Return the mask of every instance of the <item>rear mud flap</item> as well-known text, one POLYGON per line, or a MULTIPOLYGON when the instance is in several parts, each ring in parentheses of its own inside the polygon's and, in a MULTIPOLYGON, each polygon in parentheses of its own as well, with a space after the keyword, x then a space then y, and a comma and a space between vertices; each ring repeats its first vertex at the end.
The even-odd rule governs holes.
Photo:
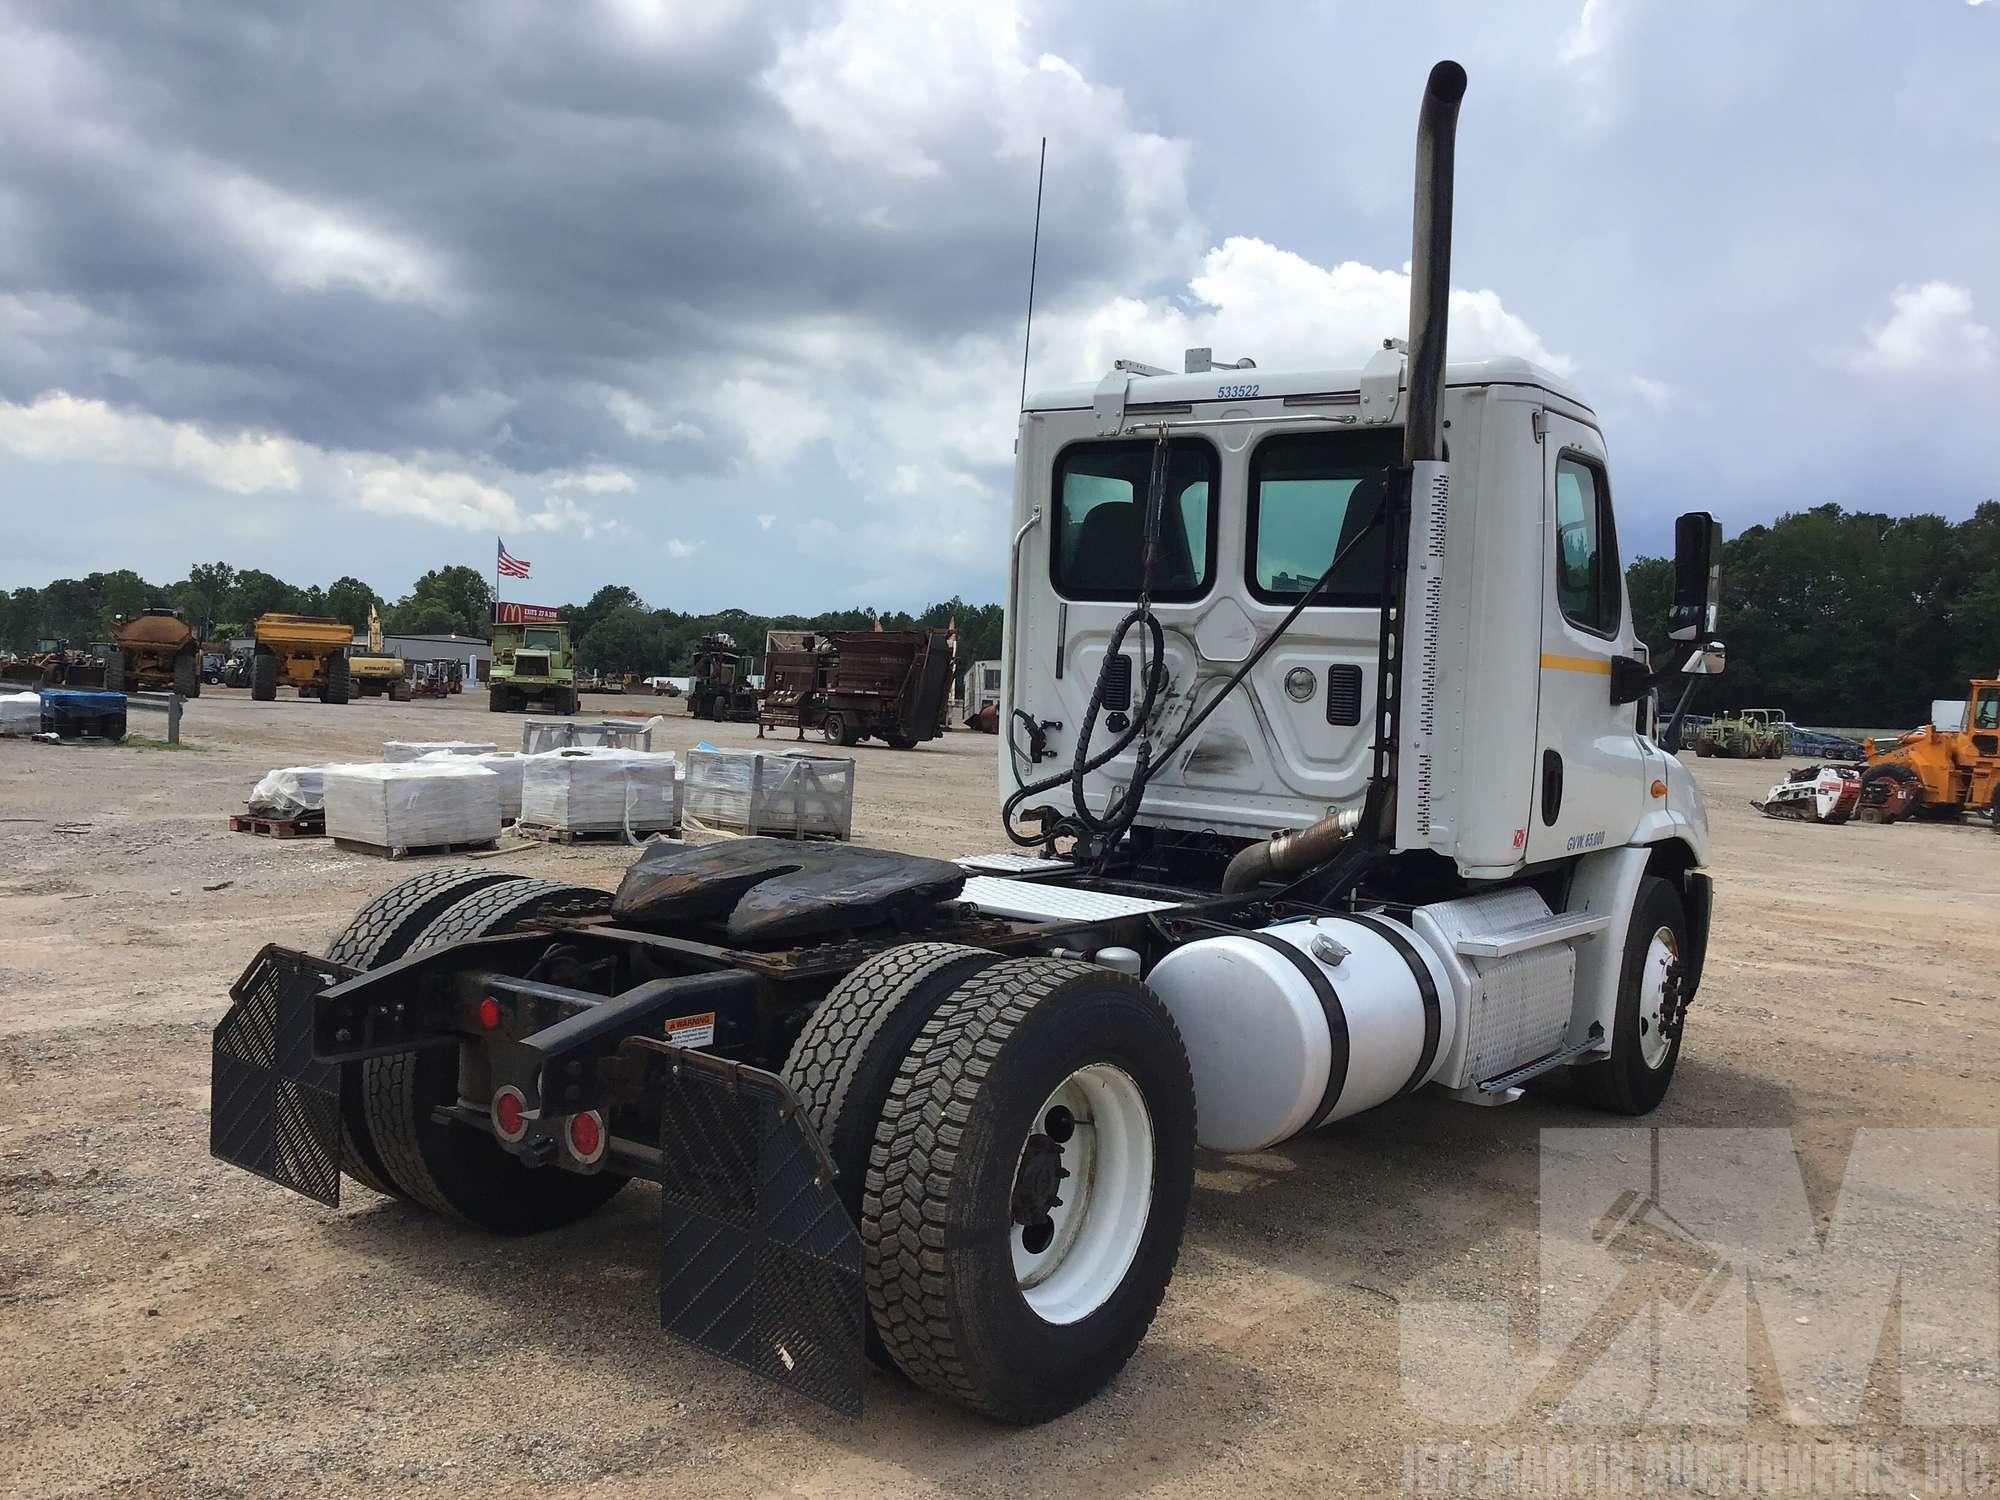
POLYGON ((345 969, 287 950, 267 946, 232 988, 233 1006, 212 1033, 211 1155, 335 1208, 339 1203, 340 1157, 340 1064, 317 1062, 312 1053, 313 998, 348 975, 345 969))
POLYGON ((660 1320, 663 1330, 847 1415, 861 1415, 866 1312, 859 1233, 832 1188, 833 1169, 789 1088, 777 1075, 648 1040, 634 1043, 658 1054, 648 1059, 662 1084, 661 1154, 663 1205, 660 1320))

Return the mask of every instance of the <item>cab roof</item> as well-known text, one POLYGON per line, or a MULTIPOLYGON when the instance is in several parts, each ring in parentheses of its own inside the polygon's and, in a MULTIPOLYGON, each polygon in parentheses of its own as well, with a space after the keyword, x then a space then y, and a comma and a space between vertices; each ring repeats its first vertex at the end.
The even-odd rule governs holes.
MULTIPOLYGON (((1134 375, 1126 398, 1130 405, 1162 403, 1180 404, 1359 393, 1362 369, 1357 365, 1339 369, 1295 370, 1215 368, 1199 374, 1134 375), (1256 387, 1255 397, 1244 395, 1243 387, 1256 387)), ((1449 362, 1446 368, 1447 388, 1505 385, 1533 387, 1589 411, 1590 407, 1573 385, 1550 370, 1518 357, 1506 356, 1478 360, 1449 362)), ((1097 381, 1049 387, 1032 393, 1023 410, 1046 411, 1091 408, 1097 381)))

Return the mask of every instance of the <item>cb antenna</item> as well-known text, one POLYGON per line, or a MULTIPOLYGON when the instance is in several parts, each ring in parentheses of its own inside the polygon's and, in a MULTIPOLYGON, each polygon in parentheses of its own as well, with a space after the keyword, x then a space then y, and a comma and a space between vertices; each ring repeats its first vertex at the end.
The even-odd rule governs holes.
POLYGON ((1041 138, 1029 284, 1019 410, 1025 410, 1025 403, 1039 247, 1039 230, 1042 208, 1045 174, 1047 137, 1041 138))

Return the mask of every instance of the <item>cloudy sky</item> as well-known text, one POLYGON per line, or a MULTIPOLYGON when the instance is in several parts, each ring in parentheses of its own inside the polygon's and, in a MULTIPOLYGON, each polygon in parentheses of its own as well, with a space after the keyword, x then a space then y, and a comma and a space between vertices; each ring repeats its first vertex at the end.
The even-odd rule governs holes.
POLYGON ((1461 122, 1454 353, 1524 352, 1568 373, 1605 418, 1629 550, 1664 550, 1677 509, 1712 507, 1731 529, 1817 502, 1961 516, 2000 488, 2000 1, 1737 5, 1601 0, 1499 6, 791 3, 787 0, 160 5, 0 3, 0 588, 125 566, 162 581, 217 557, 309 584, 352 572, 391 596, 442 561, 490 567, 495 535, 535 565, 527 597, 574 600, 611 581, 678 609, 892 606, 999 596, 1037 144, 1050 142, 1032 385, 1093 378, 1119 355, 1175 366, 1188 343, 1277 364, 1348 364, 1404 323, 1414 105, 1428 64, 1451 55, 1472 75, 1461 122))

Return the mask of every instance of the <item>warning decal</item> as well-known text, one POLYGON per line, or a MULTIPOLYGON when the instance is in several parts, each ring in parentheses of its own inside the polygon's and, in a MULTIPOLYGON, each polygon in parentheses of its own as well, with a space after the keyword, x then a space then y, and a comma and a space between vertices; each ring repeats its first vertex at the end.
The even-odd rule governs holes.
POLYGON ((715 1012, 710 1011, 667 1019, 663 1026, 664 1039, 672 1045, 693 1049, 707 1047, 713 1044, 715 1029, 715 1012))

